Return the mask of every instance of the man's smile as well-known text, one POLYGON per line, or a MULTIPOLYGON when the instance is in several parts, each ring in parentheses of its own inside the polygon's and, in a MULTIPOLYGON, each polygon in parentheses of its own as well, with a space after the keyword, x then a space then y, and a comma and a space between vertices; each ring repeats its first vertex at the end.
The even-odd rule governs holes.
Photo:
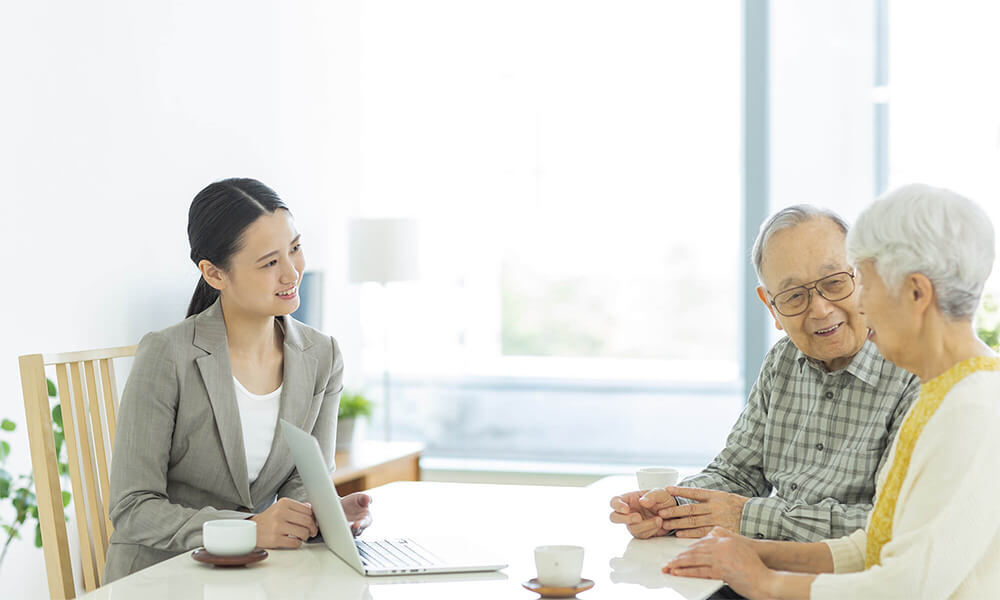
POLYGON ((845 322, 840 322, 830 327, 823 329, 818 330, 813 333, 822 336, 827 336, 831 335, 837 331, 845 322))

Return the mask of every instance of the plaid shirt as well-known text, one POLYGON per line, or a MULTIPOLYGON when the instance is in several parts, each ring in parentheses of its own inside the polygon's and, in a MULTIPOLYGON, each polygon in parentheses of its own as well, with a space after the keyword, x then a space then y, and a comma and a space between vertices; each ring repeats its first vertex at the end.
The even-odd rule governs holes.
POLYGON ((744 410, 727 439, 726 447, 700 474, 687 478, 679 485, 725 491, 749 497, 742 514, 741 534, 749 537, 801 541, 813 541, 844 536, 865 527, 875 492, 875 478, 909 407, 919 394, 919 378, 885 360, 868 340, 846 368, 828 373, 821 364, 807 357, 787 337, 777 342, 768 354, 744 410))

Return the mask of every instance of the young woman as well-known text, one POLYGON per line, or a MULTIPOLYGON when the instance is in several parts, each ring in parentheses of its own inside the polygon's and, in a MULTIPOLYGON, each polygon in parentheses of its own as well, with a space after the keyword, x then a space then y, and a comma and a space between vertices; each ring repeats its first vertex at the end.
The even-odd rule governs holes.
MULTIPOLYGON (((305 263, 301 241, 288 208, 268 186, 251 179, 230 179, 210 184, 195 197, 189 211, 188 232, 192 259, 202 273, 184 321, 141 340, 121 402, 112 463, 110 516, 113 526, 104 577, 105 584, 202 544, 202 523, 215 519, 252 519, 258 523, 257 545, 264 548, 296 548, 318 529, 293 461, 276 425, 280 417, 312 433, 318 440, 331 470, 333 466, 333 440, 342 385, 343 362, 336 340, 287 316, 299 306, 297 293, 305 263)), ((353 494, 342 499, 343 507, 357 534, 371 523, 368 495, 353 494)))

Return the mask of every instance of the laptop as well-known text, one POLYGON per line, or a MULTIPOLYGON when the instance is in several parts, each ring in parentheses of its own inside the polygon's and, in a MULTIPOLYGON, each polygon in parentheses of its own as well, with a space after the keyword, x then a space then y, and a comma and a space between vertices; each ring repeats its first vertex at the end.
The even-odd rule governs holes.
POLYGON ((324 542, 328 549, 361 574, 368 576, 382 576, 424 573, 454 573, 496 571, 508 567, 506 563, 461 539, 443 539, 435 538, 434 542, 407 538, 372 540, 355 539, 333 484, 317 440, 306 432, 282 419, 281 428, 307 493, 324 542))

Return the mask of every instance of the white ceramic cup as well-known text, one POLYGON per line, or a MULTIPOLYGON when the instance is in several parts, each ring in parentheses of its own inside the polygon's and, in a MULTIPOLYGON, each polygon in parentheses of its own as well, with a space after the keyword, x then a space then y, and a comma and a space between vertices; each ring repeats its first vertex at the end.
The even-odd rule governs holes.
POLYGON ((250 553, 256 547, 257 533, 257 523, 251 520, 234 519, 211 520, 203 523, 203 545, 209 553, 219 556, 240 556, 250 553))
POLYGON ((636 474, 639 489, 644 490, 667 487, 675 485, 678 481, 679 475, 678 469, 666 467, 652 467, 639 469, 636 474))
POLYGON ((551 587, 570 587, 578 585, 581 580, 581 576, 584 554, 584 548, 580 546, 564 545, 537 546, 534 551, 537 574, 537 579, 541 585, 551 587))

